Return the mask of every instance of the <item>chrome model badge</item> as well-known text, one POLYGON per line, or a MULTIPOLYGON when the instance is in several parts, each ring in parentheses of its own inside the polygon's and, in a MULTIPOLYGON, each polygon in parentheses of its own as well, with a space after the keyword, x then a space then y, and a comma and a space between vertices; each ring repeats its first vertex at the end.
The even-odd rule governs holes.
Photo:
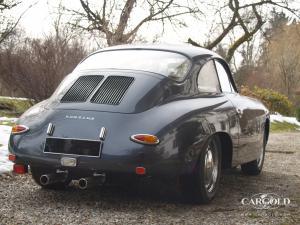
POLYGON ((68 119, 72 119, 87 120, 91 120, 91 121, 95 119, 94 117, 91 117, 79 115, 67 115, 64 117, 68 119))

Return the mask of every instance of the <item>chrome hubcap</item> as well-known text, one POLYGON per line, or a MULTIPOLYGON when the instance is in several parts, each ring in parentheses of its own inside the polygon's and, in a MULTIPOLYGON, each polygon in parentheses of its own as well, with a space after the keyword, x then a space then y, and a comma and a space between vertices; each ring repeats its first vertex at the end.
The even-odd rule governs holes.
POLYGON ((216 154, 214 150, 209 146, 208 147, 206 150, 205 157, 205 166, 204 164, 205 172, 205 188, 206 188, 208 192, 212 192, 214 190, 216 183, 218 175, 218 159, 216 154))

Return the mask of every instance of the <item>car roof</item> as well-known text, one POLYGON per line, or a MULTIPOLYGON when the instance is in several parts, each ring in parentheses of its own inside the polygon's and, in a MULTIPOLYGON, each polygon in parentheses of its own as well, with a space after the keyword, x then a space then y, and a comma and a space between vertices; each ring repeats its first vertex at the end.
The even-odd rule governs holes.
POLYGON ((118 45, 110 47, 104 48, 95 52, 96 53, 105 51, 120 50, 154 50, 167 51, 176 52, 187 56, 191 58, 198 56, 216 57, 221 58, 223 58, 222 57, 212 51, 209 50, 201 47, 196 47, 189 44, 143 44, 135 45, 129 44, 127 45, 118 45))

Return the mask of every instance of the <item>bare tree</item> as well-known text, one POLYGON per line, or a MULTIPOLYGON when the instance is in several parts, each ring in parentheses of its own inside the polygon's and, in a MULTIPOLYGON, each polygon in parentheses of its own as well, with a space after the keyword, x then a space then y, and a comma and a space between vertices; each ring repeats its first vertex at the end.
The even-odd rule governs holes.
POLYGON ((21 3, 21 0, 0 0, 0 44, 4 42, 10 36, 16 31, 17 27, 17 26, 24 15, 28 10, 37 4, 39 0, 31 4, 17 17, 12 17, 12 16, 8 14, 9 10, 16 7, 17 6, 21 3))
POLYGON ((300 55, 294 55, 294 57, 290 58, 287 59, 286 55, 280 55, 279 59, 278 60, 278 66, 279 68, 281 81, 282 81, 286 91, 285 92, 287 96, 291 99, 292 99, 292 92, 294 88, 298 86, 299 85, 297 85, 300 79, 299 72, 298 74, 300 55))
POLYGON ((272 78, 270 79, 276 79, 280 89, 282 93, 285 93, 289 98, 293 100, 294 94, 296 90, 299 85, 300 79, 300 48, 298 44, 298 41, 300 37, 300 24, 294 23, 296 24, 285 25, 277 32, 273 34, 269 40, 267 45, 263 56, 267 66, 267 71, 272 78))
POLYGON ((218 34, 214 38, 209 40, 205 43, 201 44, 189 38, 188 42, 196 46, 202 46, 209 49, 212 49, 216 47, 226 39, 230 34, 238 29, 239 36, 235 37, 235 38, 228 47, 225 59, 229 62, 232 58, 235 52, 240 46, 246 42, 250 41, 256 33, 260 31, 265 23, 270 13, 268 13, 268 7, 272 6, 273 7, 288 11, 294 15, 298 16, 296 10, 290 7, 288 1, 284 0, 269 0, 251 1, 233 0, 229 0, 224 4, 218 3, 215 10, 215 15, 219 15, 220 19, 220 23, 215 25, 219 26, 213 30, 219 30, 218 34))
POLYGON ((20 2, 21 1, 13 0, 0 0, 0 44, 12 33, 16 26, 19 21, 19 19, 16 21, 12 20, 9 16, 6 15, 7 11, 17 6, 20 2))
POLYGON ((76 10, 66 9, 76 17, 71 24, 74 27, 90 32, 96 32, 106 40, 108 46, 120 44, 132 43, 135 39, 140 28, 146 24, 155 21, 160 21, 159 25, 162 25, 168 21, 174 22, 174 18, 187 14, 201 13, 199 9, 195 4, 189 7, 188 0, 183 1, 185 4, 180 4, 182 1, 168 0, 146 0, 142 1, 130 0, 119 1, 113 0, 102 0, 101 3, 93 4, 88 0, 79 0, 83 10, 76 10), (142 11, 144 15, 138 20, 136 14, 140 13, 142 11), (133 21, 132 17, 134 17, 137 20, 133 21))
POLYGON ((71 72, 78 63, 87 53, 84 44, 79 40, 74 37, 63 28, 58 25, 55 30, 55 34, 50 34, 41 39, 25 38, 18 45, 15 39, 8 46, 8 48, 0 52, 0 82, 4 84, 5 88, 10 90, 14 96, 21 96, 30 98, 39 101, 46 99, 51 95, 59 83, 67 74, 71 72))
MULTIPOLYGON (((298 101, 295 95, 299 86, 300 82, 300 47, 298 43, 300 36, 300 23, 294 22, 288 25, 285 23, 277 23, 279 21, 276 21, 276 26, 269 30, 269 35, 264 41, 262 51, 259 59, 254 64, 251 55, 252 50, 250 45, 250 50, 248 54, 242 54, 244 58, 236 74, 237 79, 239 84, 246 85, 250 87, 257 86, 275 90, 287 96, 295 105, 299 104, 299 98, 298 101)), ((278 18, 280 22, 283 18, 278 18)))

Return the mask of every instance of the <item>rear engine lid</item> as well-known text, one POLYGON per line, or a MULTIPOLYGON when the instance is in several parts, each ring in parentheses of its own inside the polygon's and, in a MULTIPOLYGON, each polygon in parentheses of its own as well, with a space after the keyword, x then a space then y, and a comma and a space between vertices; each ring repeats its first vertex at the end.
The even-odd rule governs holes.
POLYGON ((67 78, 49 100, 52 108, 57 109, 79 110, 100 111, 124 113, 136 113, 144 111, 152 107, 162 101, 165 84, 168 80, 166 77, 151 73, 138 71, 117 71, 87 71, 78 75, 72 74, 68 76, 76 76, 71 83, 67 78), (63 88, 60 87, 65 83, 69 83, 63 88))

